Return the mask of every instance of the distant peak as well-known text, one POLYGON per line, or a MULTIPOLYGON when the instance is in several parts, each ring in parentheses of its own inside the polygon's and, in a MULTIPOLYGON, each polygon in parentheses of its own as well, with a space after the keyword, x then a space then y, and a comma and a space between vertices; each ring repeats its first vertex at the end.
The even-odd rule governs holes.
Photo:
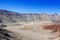
POLYGON ((5 12, 10 12, 7 10, 0 9, 0 11, 5 12))
POLYGON ((0 9, 0 11, 6 11, 8 10, 0 9))

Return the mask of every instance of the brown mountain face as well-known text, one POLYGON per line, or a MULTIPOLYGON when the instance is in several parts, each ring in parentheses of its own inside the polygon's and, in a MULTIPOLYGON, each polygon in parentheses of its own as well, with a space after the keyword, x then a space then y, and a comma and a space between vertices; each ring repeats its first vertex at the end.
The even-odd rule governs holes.
POLYGON ((49 15, 45 13, 37 14, 30 13, 30 14, 25 13, 25 14, 13 12, 5 10, 0 10, 0 20, 1 24, 3 22, 17 22, 26 21, 24 22, 29 21, 53 21, 60 22, 60 15, 57 15, 56 13, 52 15, 49 15))

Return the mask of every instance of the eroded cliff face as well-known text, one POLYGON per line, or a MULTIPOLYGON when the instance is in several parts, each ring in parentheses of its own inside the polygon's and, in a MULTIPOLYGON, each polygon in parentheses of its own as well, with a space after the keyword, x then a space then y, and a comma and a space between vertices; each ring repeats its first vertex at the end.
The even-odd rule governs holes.
POLYGON ((24 21, 25 22, 30 21, 28 22, 33 21, 60 21, 60 15, 55 14, 51 15, 49 15, 45 13, 40 14, 36 14, 30 13, 31 14, 23 13, 25 14, 13 12, 5 10, 0 10, 0 21, 3 22, 19 22, 24 21))

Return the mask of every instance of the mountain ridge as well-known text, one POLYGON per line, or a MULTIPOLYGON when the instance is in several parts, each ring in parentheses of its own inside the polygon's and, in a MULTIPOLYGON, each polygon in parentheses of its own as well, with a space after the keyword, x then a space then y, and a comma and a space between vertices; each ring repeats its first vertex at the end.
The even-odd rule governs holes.
POLYGON ((51 15, 44 13, 38 14, 34 13, 36 14, 30 13, 31 14, 25 13, 25 14, 14 12, 6 10, 1 10, 0 8, 0 22, 19 22, 24 21, 25 22, 30 21, 28 22, 33 21, 59 21, 60 23, 60 15, 57 15, 57 13, 51 15))

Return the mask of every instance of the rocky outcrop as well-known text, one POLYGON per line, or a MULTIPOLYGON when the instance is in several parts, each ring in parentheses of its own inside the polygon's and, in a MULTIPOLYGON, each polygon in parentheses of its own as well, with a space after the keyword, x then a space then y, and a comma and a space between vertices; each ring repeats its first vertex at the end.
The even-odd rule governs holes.
MULTIPOLYGON (((3 25, 5 26, 0 25, 0 40, 15 40, 15 36, 14 33, 5 29, 3 28, 8 26, 3 25), (13 35, 13 36, 12 37, 12 35, 13 35)), ((17 39, 17 38, 16 37, 16 39, 17 39)))

